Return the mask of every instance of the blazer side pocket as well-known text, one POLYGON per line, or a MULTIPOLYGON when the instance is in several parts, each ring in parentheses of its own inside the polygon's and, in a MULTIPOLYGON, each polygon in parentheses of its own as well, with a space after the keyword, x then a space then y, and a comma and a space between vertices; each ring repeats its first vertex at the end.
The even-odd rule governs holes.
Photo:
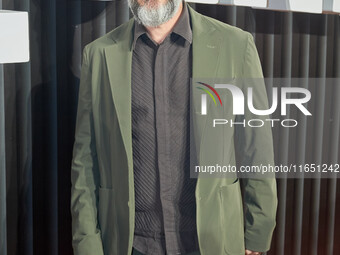
POLYGON ((245 251, 244 238, 244 230, 243 209, 239 178, 235 180, 232 184, 220 186, 221 216, 221 225, 223 234, 221 238, 223 238, 224 248, 225 254, 234 255, 243 255, 245 251))

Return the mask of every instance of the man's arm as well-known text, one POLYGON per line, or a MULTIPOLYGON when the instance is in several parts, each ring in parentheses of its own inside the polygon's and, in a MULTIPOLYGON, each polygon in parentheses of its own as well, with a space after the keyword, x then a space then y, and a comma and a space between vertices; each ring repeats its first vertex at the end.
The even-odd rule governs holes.
POLYGON ((97 213, 98 196, 99 174, 98 164, 95 141, 93 121, 92 111, 91 86, 91 73, 86 46, 83 51, 83 61, 82 65, 79 92, 74 145, 73 150, 73 154, 71 174, 71 180, 72 184, 71 193, 72 234, 72 243, 75 255, 103 255, 102 243, 100 229, 98 228, 97 213))
MULTIPOLYGON (((244 193, 245 215, 245 246, 247 250, 258 252, 264 252, 270 249, 272 234, 276 224, 277 195, 275 175, 269 175, 261 176, 257 178, 245 178, 241 181, 244 193)), ((268 116, 260 116, 252 114, 246 106, 244 116, 237 116, 237 121, 246 121, 245 127, 239 124, 235 131, 236 138, 235 141, 238 157, 238 163, 243 166, 261 165, 259 164, 274 166, 274 158, 271 125, 269 121, 264 121, 264 126, 260 127, 251 127, 246 124, 249 119, 268 119, 268 116)), ((248 33, 248 44, 245 53, 243 69, 243 90, 245 95, 249 86, 253 87, 253 104, 256 109, 268 109, 268 102, 266 90, 263 80, 258 78, 263 78, 261 65, 254 41, 252 35, 248 33)))

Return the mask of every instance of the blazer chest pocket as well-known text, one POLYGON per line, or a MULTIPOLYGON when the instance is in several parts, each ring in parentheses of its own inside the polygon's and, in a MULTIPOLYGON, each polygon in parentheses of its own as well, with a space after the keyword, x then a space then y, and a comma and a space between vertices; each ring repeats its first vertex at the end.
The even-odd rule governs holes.
POLYGON ((239 178, 234 183, 227 185, 220 186, 220 197, 221 207, 220 218, 222 230, 222 235, 224 247, 225 254, 232 255, 243 255, 245 251, 244 240, 244 230, 243 209, 239 178))

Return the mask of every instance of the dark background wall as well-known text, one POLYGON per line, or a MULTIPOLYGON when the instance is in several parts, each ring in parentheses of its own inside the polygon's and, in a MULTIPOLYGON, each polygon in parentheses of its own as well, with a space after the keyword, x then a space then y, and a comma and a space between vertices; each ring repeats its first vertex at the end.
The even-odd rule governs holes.
MULTIPOLYGON (((9 255, 72 254, 71 239, 70 192, 70 171, 74 133, 82 49, 88 43, 129 19, 129 9, 125 0, 104 2, 100 1, 60 0, 2 0, 3 9, 30 11, 30 25, 31 61, 27 63, 4 65, 3 67, 5 114, 5 140, 0 141, 5 147, 7 206, 7 250, 9 255)), ((265 77, 340 77, 340 19, 338 15, 310 14, 257 10, 246 7, 218 6, 191 4, 200 12, 251 32, 254 36, 261 59, 265 77)), ((277 218, 277 227, 275 231, 271 250, 268 254, 280 255, 285 254, 340 254, 340 244, 335 241, 340 239, 340 218, 340 199, 339 181, 335 179, 291 179, 285 180, 279 179, 278 183, 279 195, 279 208, 277 218)), ((276 163, 303 162, 312 159, 317 161, 339 163, 339 112, 340 84, 327 88, 318 87, 315 92, 321 97, 315 104, 319 112, 317 117, 322 125, 304 123, 296 133, 278 128, 274 129, 276 163)))

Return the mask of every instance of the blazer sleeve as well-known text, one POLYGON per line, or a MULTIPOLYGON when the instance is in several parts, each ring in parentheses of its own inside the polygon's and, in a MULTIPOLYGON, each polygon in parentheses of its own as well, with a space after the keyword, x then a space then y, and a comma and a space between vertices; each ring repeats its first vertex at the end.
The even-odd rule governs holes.
POLYGON ((97 213, 98 196, 99 174, 97 155, 95 141, 92 106, 91 91, 91 72, 88 58, 87 47, 85 47, 82 54, 83 64, 82 62, 81 75, 79 89, 78 103, 75 132, 75 140, 73 148, 73 155, 71 171, 71 204, 72 226, 72 244, 75 255, 104 255, 103 250, 100 230, 98 226, 97 213))
MULTIPOLYGON (((260 252, 264 252, 270 249, 272 236, 276 223, 277 197, 277 192, 275 174, 266 174, 266 176, 261 175, 257 176, 252 175, 248 178, 241 179, 243 191, 243 197, 245 209, 245 247, 250 250, 260 252)), ((265 125, 259 128, 239 125, 235 128, 235 145, 237 153, 238 164, 244 166, 261 165, 270 165, 274 166, 274 158, 272 134, 271 125, 269 121, 264 121, 265 125)), ((268 109, 268 100, 263 78, 261 65, 254 41, 252 35, 247 32, 247 47, 245 52, 242 77, 242 83, 244 95, 247 95, 247 90, 250 85, 253 89, 253 104, 256 109, 268 109)), ((244 115, 238 115, 236 119, 239 122, 251 119, 260 119, 264 120, 269 118, 269 116, 260 116, 252 114, 249 110, 246 105, 244 115)))

